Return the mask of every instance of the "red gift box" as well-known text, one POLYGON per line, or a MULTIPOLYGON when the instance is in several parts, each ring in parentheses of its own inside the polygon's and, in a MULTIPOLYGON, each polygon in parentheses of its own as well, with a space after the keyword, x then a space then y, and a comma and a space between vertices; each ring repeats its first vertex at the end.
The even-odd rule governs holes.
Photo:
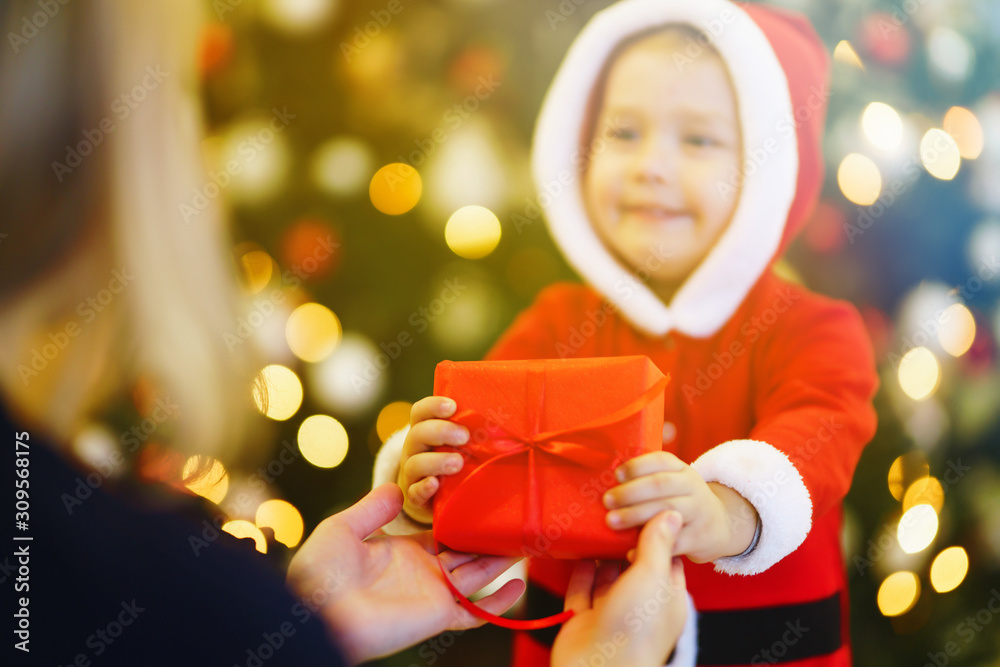
POLYGON ((583 359, 475 362, 441 362, 436 368, 434 394, 454 398, 458 410, 451 420, 470 428, 469 444, 439 449, 461 453, 466 462, 458 474, 440 476, 441 485, 434 502, 434 537, 453 550, 482 554, 580 559, 623 559, 637 541, 638 529, 615 531, 606 525, 602 493, 617 483, 612 471, 625 460, 662 448, 663 392, 667 379, 646 356, 583 359))

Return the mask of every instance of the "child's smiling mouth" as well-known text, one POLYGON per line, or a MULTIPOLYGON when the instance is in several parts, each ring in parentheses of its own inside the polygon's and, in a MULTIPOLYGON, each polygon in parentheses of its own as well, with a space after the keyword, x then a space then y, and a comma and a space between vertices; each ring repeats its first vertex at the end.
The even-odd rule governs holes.
POLYGON ((689 224, 694 221, 690 211, 661 205, 653 203, 630 203, 621 205, 620 210, 623 217, 627 216, 644 223, 665 224, 675 225, 685 223, 689 224))

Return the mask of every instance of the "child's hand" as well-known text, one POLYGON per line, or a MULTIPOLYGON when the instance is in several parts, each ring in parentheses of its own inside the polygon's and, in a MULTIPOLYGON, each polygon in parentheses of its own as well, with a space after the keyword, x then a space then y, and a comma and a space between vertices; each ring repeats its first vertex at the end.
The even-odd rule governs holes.
POLYGON ((686 555, 696 563, 708 562, 723 557, 741 554, 749 545, 756 529, 757 511, 738 493, 720 484, 707 484, 696 471, 672 454, 660 451, 642 455, 626 462, 616 472, 621 483, 604 494, 604 504, 610 510, 607 516, 608 525, 616 530, 640 526, 665 509, 677 510, 682 515, 684 522, 675 546, 675 555, 686 555))
POLYGON ((404 441, 397 482, 404 493, 404 511, 412 518, 423 523, 431 523, 432 517, 430 502, 439 487, 437 475, 457 473, 463 467, 462 455, 452 452, 438 452, 428 451, 433 447, 443 445, 464 445, 469 439, 468 429, 444 419, 454 414, 457 404, 451 399, 432 395, 413 404, 410 420, 411 427, 404 441))

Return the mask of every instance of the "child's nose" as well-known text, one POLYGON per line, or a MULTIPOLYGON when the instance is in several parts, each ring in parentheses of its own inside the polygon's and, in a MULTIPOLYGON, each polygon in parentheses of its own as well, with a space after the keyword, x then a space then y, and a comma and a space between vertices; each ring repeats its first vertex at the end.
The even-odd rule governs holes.
POLYGON ((633 168, 633 176, 639 180, 654 183, 671 183, 676 182, 679 169, 680 151, 676 143, 668 139, 651 139, 643 143, 642 149, 636 152, 633 168))

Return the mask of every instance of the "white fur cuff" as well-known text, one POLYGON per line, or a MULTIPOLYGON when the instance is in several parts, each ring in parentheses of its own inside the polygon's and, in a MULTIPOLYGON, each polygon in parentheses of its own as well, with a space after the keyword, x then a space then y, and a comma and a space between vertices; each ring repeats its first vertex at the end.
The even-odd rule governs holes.
POLYGON ((697 663, 697 615, 691 595, 687 593, 687 619, 681 635, 678 639, 671 662, 666 663, 666 667, 694 667, 697 663))
POLYGON ((715 561, 715 570, 730 574, 751 575, 765 571, 799 547, 811 529, 812 505, 809 493, 799 472, 785 454, 768 443, 751 440, 733 440, 721 444, 704 453, 691 465, 706 482, 717 482, 735 490, 754 506, 760 516, 762 528, 758 546, 746 555, 721 558, 715 561))

